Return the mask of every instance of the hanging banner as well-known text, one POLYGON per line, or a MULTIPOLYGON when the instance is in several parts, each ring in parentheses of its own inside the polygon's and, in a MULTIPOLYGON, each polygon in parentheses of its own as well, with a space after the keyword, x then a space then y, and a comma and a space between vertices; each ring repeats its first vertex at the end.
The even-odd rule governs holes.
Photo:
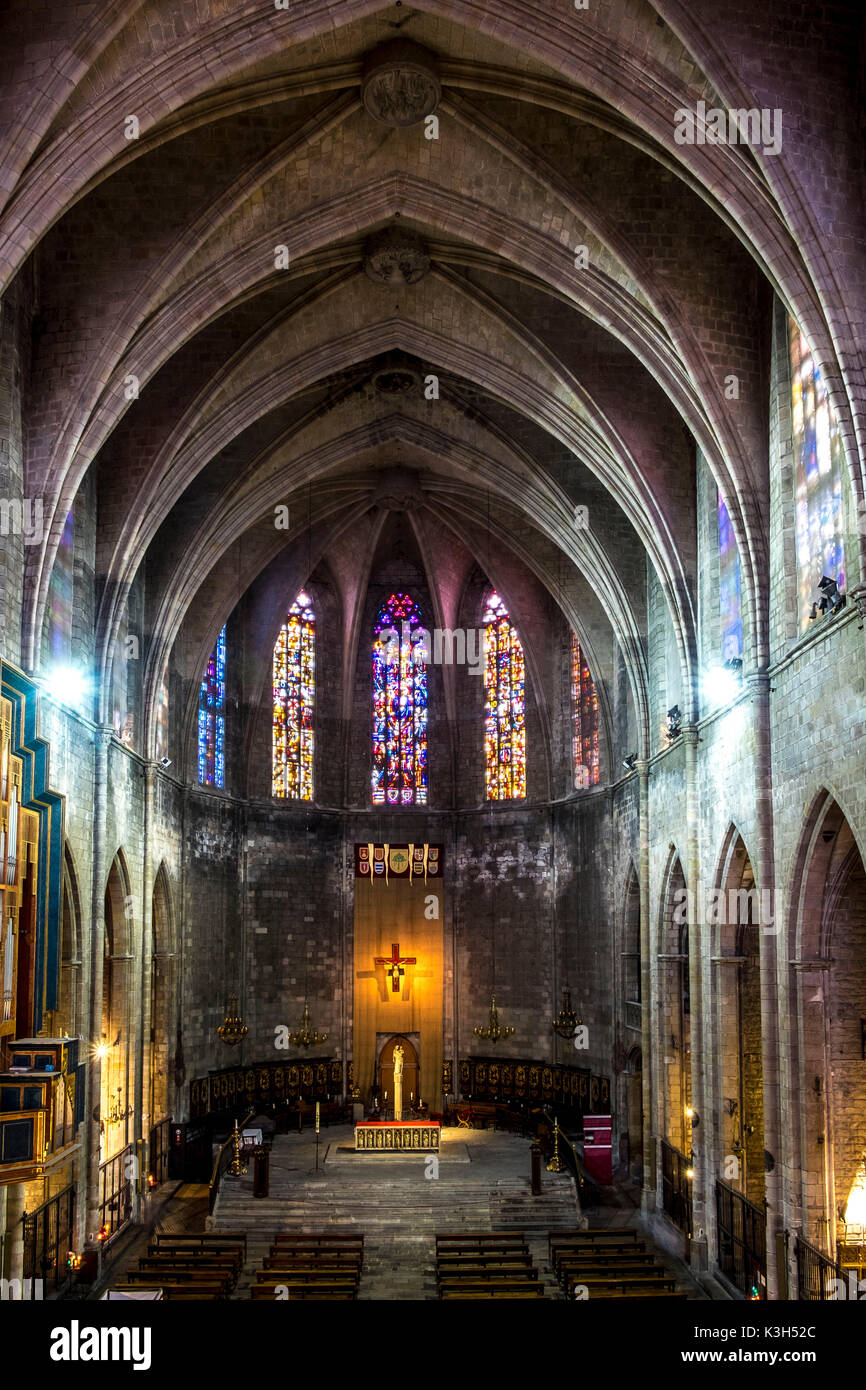
POLYGON ((377 844, 371 842, 355 845, 355 878, 365 878, 369 881, 383 880, 386 887, 391 878, 427 882, 428 876, 437 877, 442 876, 444 861, 444 849, 442 845, 424 844, 377 844))

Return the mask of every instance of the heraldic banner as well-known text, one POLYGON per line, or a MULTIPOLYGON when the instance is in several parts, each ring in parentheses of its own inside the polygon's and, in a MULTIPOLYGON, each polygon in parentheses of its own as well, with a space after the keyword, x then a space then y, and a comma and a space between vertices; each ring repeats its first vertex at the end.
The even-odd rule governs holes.
POLYGON ((444 846, 426 844, 384 844, 370 843, 355 844, 353 1061, 355 1081, 368 1105, 375 1076, 377 1041, 398 1034, 418 1035, 420 1096, 433 1112, 441 1111, 441 1067, 443 1052, 443 894, 444 846), (399 963, 393 962, 395 945, 399 963))

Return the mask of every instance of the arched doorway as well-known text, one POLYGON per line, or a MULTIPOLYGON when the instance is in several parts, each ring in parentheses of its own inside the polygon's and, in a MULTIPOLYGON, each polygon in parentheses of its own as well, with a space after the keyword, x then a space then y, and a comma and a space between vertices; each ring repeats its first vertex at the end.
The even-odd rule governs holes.
POLYGON ((394 1050, 398 1044, 402 1045, 404 1053, 402 1088, 404 1118, 411 1106, 420 1096, 420 1071, 417 1041, 413 1043, 404 1035, 393 1035, 386 1040, 381 1050, 379 1060, 379 1076, 380 1102, 387 1114, 393 1106, 394 1090, 394 1050))
POLYGON ((801 1221, 805 1237, 831 1253, 842 1244, 860 1240, 860 1228, 853 1234, 846 1230, 849 1199, 862 1169, 866 1140, 866 1024, 866 871, 863 858, 847 818, 834 798, 825 791, 816 801, 806 827, 791 899, 798 916, 796 957, 792 965, 797 1012, 800 1070, 792 1089, 800 1110, 801 1221))
POLYGON ((707 907, 707 926, 716 934, 714 956, 717 973, 719 1104, 720 1141, 722 1146, 722 1176, 754 1203, 760 1204, 766 1193, 763 1106, 763 1053, 761 1008, 762 1004, 760 954, 761 909, 752 862, 741 835, 732 826, 723 856, 719 887, 707 907))
POLYGON ((177 1047, 176 991, 176 959, 171 895, 167 872, 163 863, 158 871, 152 895, 152 913, 153 951, 151 965, 151 1016, 150 1096, 149 1101, 150 1123, 154 1125, 171 1114, 173 1099, 172 1075, 177 1047))
POLYGON ((659 968, 660 1028, 662 1135, 668 1143, 688 1157, 691 1151, 691 1129, 687 1115, 691 1097, 691 1052, 688 905, 685 880, 680 858, 673 852, 667 879, 667 890, 664 896, 660 938, 659 968))
POLYGON ((132 988, 133 944, 132 900, 129 890, 129 880, 122 852, 118 852, 112 863, 106 886, 104 902, 105 922, 101 1044, 106 1048, 101 1067, 101 1158, 105 1160, 124 1148, 131 1132, 131 1076, 130 997, 132 988))

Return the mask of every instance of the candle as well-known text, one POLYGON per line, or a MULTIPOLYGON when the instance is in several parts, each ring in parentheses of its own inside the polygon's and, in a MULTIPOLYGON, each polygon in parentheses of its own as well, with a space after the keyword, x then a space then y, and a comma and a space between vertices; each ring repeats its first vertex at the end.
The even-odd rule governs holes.
POLYGON ((413 1101, 414 1099, 414 1092, 411 1092, 410 1090, 410 1101, 413 1101))
POLYGON ((388 1094, 386 1089, 384 1092, 384 1100, 387 1101, 387 1096, 388 1094))

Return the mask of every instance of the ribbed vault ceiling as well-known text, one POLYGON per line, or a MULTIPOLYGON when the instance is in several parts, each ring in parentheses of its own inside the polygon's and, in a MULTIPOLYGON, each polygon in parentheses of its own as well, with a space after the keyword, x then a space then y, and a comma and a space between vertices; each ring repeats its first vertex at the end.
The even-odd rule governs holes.
POLYGON ((407 515, 442 626, 455 621, 461 581, 478 565, 518 606, 533 584, 550 594, 581 635, 602 684, 612 676, 615 637, 626 656, 638 734, 646 739, 645 556, 660 579, 681 653, 685 691, 695 680, 695 450, 700 447, 727 499, 741 553, 752 662, 766 661, 767 346, 761 325, 773 285, 799 315, 822 361, 849 442, 857 426, 863 371, 821 247, 814 242, 797 141, 775 161, 740 146, 676 146, 672 113, 693 104, 782 105, 786 76, 747 92, 699 4, 621 2, 584 11, 523 3, 302 3, 283 12, 254 1, 187 6, 176 0, 99 4, 82 28, 80 6, 59 9, 50 63, 40 58, 38 9, 21 9, 2 106, 23 109, 3 172, 0 270, 35 276, 41 307, 27 414, 27 490, 44 494, 51 530, 31 555, 24 628, 26 661, 36 664, 56 546, 69 508, 90 469, 98 479, 100 592, 97 647, 105 693, 130 585, 147 576, 146 692, 150 701, 171 651, 193 685, 217 632, 244 592, 277 566, 289 590, 323 562, 342 585, 348 660, 361 588, 350 577, 368 572, 389 519, 382 478, 402 475, 415 492, 407 515), (360 97, 364 61, 379 45, 400 35, 435 54, 442 86, 438 140, 426 140, 423 122, 397 130, 368 114, 360 97), (364 270, 372 238, 386 230, 424 248, 431 268, 416 284, 375 284, 364 270), (382 367, 439 378, 439 399, 379 389, 382 367), (290 530, 274 529, 274 506, 289 506, 290 530), (739 377, 739 400, 725 398, 725 376, 739 377), (588 507, 589 530, 575 526, 575 505, 588 507), (131 113, 141 125, 138 140, 123 136, 131 113))

